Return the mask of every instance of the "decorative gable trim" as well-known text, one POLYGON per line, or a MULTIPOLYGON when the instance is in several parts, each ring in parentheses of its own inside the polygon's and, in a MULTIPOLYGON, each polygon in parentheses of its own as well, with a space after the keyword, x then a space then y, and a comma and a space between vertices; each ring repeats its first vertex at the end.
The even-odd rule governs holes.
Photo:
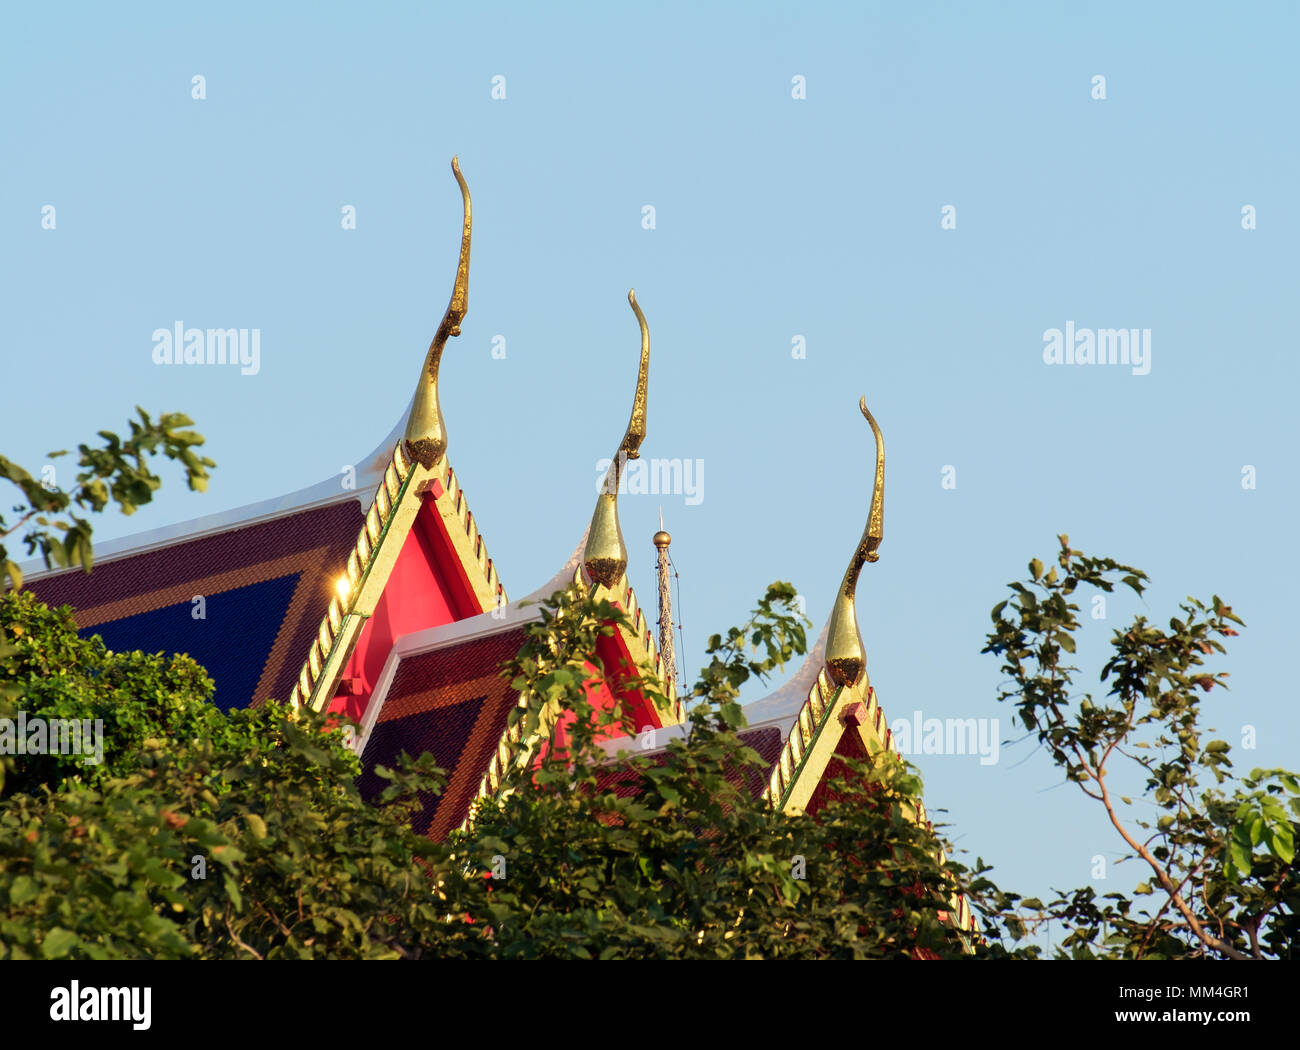
POLYGON ((338 586, 303 663, 297 683, 290 698, 295 705, 306 703, 318 711, 328 705, 366 619, 373 613, 421 506, 425 492, 433 499, 454 551, 463 581, 482 611, 504 603, 505 594, 456 476, 443 457, 433 468, 425 469, 407 458, 401 441, 397 441, 338 586))

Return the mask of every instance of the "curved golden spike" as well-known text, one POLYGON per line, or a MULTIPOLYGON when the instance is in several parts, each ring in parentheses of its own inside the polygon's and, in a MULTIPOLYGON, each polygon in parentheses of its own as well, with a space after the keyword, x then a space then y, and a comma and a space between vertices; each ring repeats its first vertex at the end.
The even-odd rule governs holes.
POLYGON ((647 323, 636 299, 634 290, 629 290, 628 300, 638 321, 641 335, 641 350, 638 377, 631 416, 627 428, 606 476, 590 524, 584 555, 584 566, 592 581, 612 588, 625 574, 628 554, 617 515, 617 497, 626 460, 639 458, 639 448, 646 434, 650 343, 647 323))
POLYGON ((852 687, 860 681, 866 665, 866 656, 856 618, 855 595, 859 574, 864 563, 878 561, 878 550, 883 534, 884 446, 882 434, 863 397, 859 403, 860 410, 870 425, 876 446, 876 465, 873 492, 868 519, 862 538, 850 561, 834 603, 828 627, 826 659, 828 673, 837 684, 852 687))
POLYGON ((460 170, 457 157, 452 158, 452 168, 462 193, 464 214, 462 239, 458 264, 451 300, 428 350, 405 432, 405 443, 409 456, 426 468, 431 468, 443 457, 447 446, 446 429, 438 397, 438 374, 442 353, 449 337, 459 336, 461 323, 467 312, 468 284, 472 223, 471 200, 466 182, 460 170))
POLYGON ((639 448, 646 434, 648 390, 648 374, 650 347, 649 335, 647 323, 635 296, 635 292, 632 288, 628 294, 628 300, 639 324, 641 339, 641 348, 638 377, 631 416, 619 449, 629 459, 639 458, 639 448))

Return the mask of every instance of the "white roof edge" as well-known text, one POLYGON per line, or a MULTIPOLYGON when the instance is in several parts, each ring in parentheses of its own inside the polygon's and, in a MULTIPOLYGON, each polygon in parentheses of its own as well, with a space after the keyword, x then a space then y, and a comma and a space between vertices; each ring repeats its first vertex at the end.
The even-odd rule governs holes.
MULTIPOLYGON (((227 530, 233 527, 260 524, 289 514, 352 500, 363 501, 371 499, 374 490, 382 480, 394 447, 404 430, 409 407, 384 441, 363 459, 357 471, 355 488, 342 490, 338 476, 287 494, 228 510, 95 544, 94 551, 96 565, 119 558, 143 553, 227 530)), ((27 580, 48 578, 64 572, 78 571, 78 567, 66 568, 46 568, 43 559, 31 559, 19 565, 27 580)))
MULTIPOLYGON (((689 729, 689 723, 680 723, 660 728, 647 728, 632 736, 620 737, 610 740, 600 741, 599 745, 611 758, 621 751, 646 752, 662 750, 674 739, 682 739, 686 737, 689 729)), ((750 722, 740 732, 745 733, 758 729, 775 728, 781 731, 783 738, 788 732, 790 720, 783 718, 770 718, 759 722, 750 722)))

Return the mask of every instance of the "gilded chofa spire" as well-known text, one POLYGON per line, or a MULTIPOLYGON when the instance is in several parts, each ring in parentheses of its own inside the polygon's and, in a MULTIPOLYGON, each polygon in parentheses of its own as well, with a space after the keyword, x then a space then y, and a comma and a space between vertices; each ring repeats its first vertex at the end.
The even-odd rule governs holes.
POLYGON ((639 458, 639 448, 646 432, 649 354, 650 348, 647 323, 636 299, 634 290, 629 290, 628 299, 638 321, 641 335, 641 351, 638 378, 632 411, 628 426, 608 471, 591 520, 584 555, 584 566, 592 582, 612 588, 626 572, 628 552, 622 535, 617 512, 617 497, 626 460, 639 458))
POLYGON ((862 397, 859 406, 873 433, 876 447, 876 468, 868 521, 862 538, 850 561, 834 603, 828 626, 826 661, 828 673, 838 685, 852 687, 860 681, 865 669, 866 656, 856 618, 855 595, 859 574, 864 563, 877 561, 883 533, 884 445, 879 427, 862 397))
POLYGON ((468 283, 472 222, 471 201, 466 182, 461 173, 457 157, 452 158, 452 168, 462 193, 464 214, 462 239, 457 271, 450 303, 428 350, 405 431, 405 444, 409 456, 427 469, 432 467, 442 458, 447 446, 446 429, 438 398, 438 372, 442 354, 448 338, 460 335, 460 325, 467 312, 468 283))

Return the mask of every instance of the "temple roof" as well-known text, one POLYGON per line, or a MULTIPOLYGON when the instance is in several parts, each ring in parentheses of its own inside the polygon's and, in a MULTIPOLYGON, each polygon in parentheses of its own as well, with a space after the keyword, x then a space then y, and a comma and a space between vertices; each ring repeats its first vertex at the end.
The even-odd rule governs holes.
POLYGON ((111 650, 186 651, 205 667, 216 684, 215 702, 224 709, 246 705, 270 696, 287 699, 298 678, 300 667, 326 611, 336 576, 343 570, 365 516, 362 500, 365 490, 383 478, 387 441, 364 459, 356 470, 360 490, 343 490, 339 476, 283 496, 97 545, 94 572, 87 575, 80 567, 46 570, 41 563, 25 573, 28 587, 47 605, 72 605, 82 635, 99 633, 111 650))
MULTIPOLYGON (((500 664, 517 654, 525 639, 525 625, 541 618, 541 602, 576 582, 581 583, 582 561, 588 538, 585 533, 570 557, 552 578, 525 597, 470 618, 403 635, 392 646, 362 723, 356 747, 365 771, 360 782, 363 792, 378 794, 385 784, 372 772, 378 763, 391 767, 403 749, 413 755, 429 750, 450 776, 442 797, 426 799, 415 829, 438 839, 467 820, 473 801, 498 789, 508 762, 531 750, 527 743, 521 753, 519 735, 506 727, 509 711, 519 703, 519 695, 500 672, 500 664)), ((669 709, 638 708, 639 695, 619 693, 619 700, 632 705, 640 724, 660 725, 681 719, 681 704, 676 700, 675 683, 665 681, 654 640, 631 586, 624 581, 622 606, 633 620, 633 630, 620 629, 606 656, 656 676, 671 705, 669 709)))
MULTIPOLYGON (((674 677, 666 674, 651 628, 626 575, 628 555, 618 518, 619 479, 646 436, 649 328, 633 291, 627 296, 640 330, 640 356, 631 414, 583 538, 553 578, 521 600, 509 603, 448 458, 446 428, 439 403, 438 368, 447 340, 458 335, 467 310, 471 215, 468 186, 452 159, 465 210, 461 246, 451 300, 427 352, 411 404, 396 428, 354 471, 273 499, 98 545, 94 572, 23 567, 30 588, 49 605, 71 604, 82 634, 100 633, 111 650, 186 651, 209 671, 223 710, 278 698, 359 721, 360 789, 370 799, 386 786, 374 768, 395 765, 399 753, 431 753, 450 778, 442 795, 424 797, 414 830, 438 839, 472 818, 474 801, 499 789, 509 764, 533 762, 542 736, 524 741, 508 718, 521 699, 500 668, 520 650, 545 598, 576 583, 623 609, 630 623, 597 641, 596 659, 608 673, 593 695, 599 704, 620 704, 638 726, 636 750, 662 757, 669 741, 688 732, 674 677), (642 694, 628 673, 657 676, 665 703, 642 694)), ((876 440, 875 480, 866 527, 846 571, 826 625, 799 670, 782 688, 744 709, 749 723, 740 735, 764 760, 762 772, 746 774, 750 791, 787 813, 816 813, 844 760, 897 751, 870 680, 854 602, 862 566, 876 560, 883 533, 884 444, 864 399, 858 404, 876 440)), ((907 806, 909 819, 928 823, 920 799, 907 806)), ((630 743, 621 737, 601 744, 611 756, 630 743)), ((956 921, 970 921, 964 900, 955 902, 956 921)), ((620 773, 612 766, 608 785, 618 789, 620 773)))
MULTIPOLYGON (((98 545, 93 574, 75 568, 46 570, 41 563, 25 572, 28 587, 47 605, 72 605, 81 634, 100 634, 111 650, 187 652, 206 668, 216 684, 215 702, 225 710, 273 698, 300 698, 319 676, 322 638, 329 638, 328 625, 353 609, 339 597, 338 580, 370 570, 380 545, 402 546, 412 522, 393 528, 396 507, 387 490, 403 491, 394 455, 402 465, 400 445, 404 417, 387 439, 357 465, 355 488, 343 490, 340 476, 280 497, 98 545)), ((505 596, 454 474, 444 459, 435 475, 440 494, 433 499, 450 535, 443 571, 459 570, 461 590, 473 595, 463 603, 475 612, 505 596)), ((421 499, 414 492, 407 498, 416 517, 421 499)))
POLYGON ((424 358, 409 409, 389 437, 352 472, 278 498, 99 546, 94 574, 85 576, 79 569, 28 573, 29 586, 46 602, 73 604, 82 633, 99 632, 111 648, 188 652, 205 665, 216 683, 216 702, 225 709, 274 698, 361 715, 391 646, 404 633, 476 615, 505 602, 505 595, 446 453, 447 436, 438 395, 438 366, 448 339, 458 335, 467 310, 472 213, 468 188, 454 157, 451 165, 463 198, 463 231, 451 300, 424 358))

